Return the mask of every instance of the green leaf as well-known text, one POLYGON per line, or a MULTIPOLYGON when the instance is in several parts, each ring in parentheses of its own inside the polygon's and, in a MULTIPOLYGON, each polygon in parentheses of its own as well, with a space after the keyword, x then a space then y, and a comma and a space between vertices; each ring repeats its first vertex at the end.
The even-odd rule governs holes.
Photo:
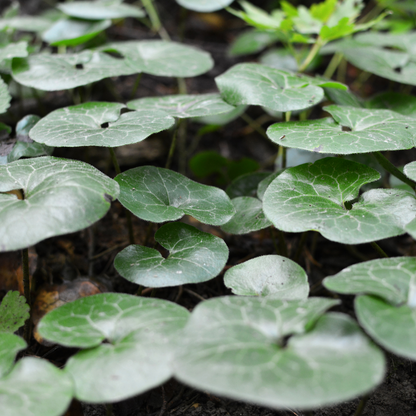
POLYGON ((16 335, 9 333, 0 333, 0 378, 7 374, 13 366, 15 359, 17 353, 22 350, 26 348, 27 344, 22 338, 16 335))
POLYGON ((152 111, 156 110, 163 111, 173 117, 181 118, 200 117, 205 117, 233 111, 235 108, 224 102, 221 98, 219 94, 214 93, 212 94, 188 95, 174 95, 159 97, 140 98, 127 103, 127 107, 134 110, 143 110, 152 111))
POLYGON ((326 0, 316 4, 312 4, 310 8, 310 12, 313 17, 323 22, 327 22, 328 20, 334 12, 337 5, 337 0, 326 0))
POLYGON ((278 255, 266 255, 252 259, 228 269, 224 276, 224 283, 235 295, 265 297, 286 300, 298 300, 307 299, 309 292, 308 278, 305 271, 296 263, 289 259, 278 255))
POLYGON ((309 230, 319 231, 322 235, 330 240, 346 244, 360 244, 399 235, 405 232, 404 227, 416 217, 416 200, 412 194, 403 190, 380 189, 373 189, 358 196, 360 187, 379 178, 378 172, 361 164, 340 158, 324 158, 312 164, 306 164, 287 169, 270 184, 264 196, 263 209, 266 215, 278 229, 290 232, 301 232, 309 230))
POLYGON ((63 414, 69 405, 73 395, 73 384, 71 378, 46 360, 30 357, 25 357, 18 362, 10 373, 4 377, 0 379, 0 401, 2 404, 2 416, 30 415, 33 416, 59 416, 63 414))
POLYGON ((0 47, 0 62, 6 59, 10 59, 16 57, 24 57, 28 56, 28 50, 27 52, 28 43, 25 41, 22 41, 14 43, 10 43, 2 47, 0 47))
MULTIPOLYGON (((358 97, 352 92, 349 90, 343 90, 331 88, 325 88, 325 93, 329 98, 332 101, 336 104, 340 106, 348 106, 360 108, 366 107, 363 100, 358 97)), ((375 106, 374 108, 387 108, 382 106, 378 107, 375 106)))
POLYGON ((278 69, 286 71, 297 72, 299 67, 299 66, 295 58, 289 50, 282 48, 274 48, 267 51, 261 55, 260 59, 260 63, 267 66, 278 69))
POLYGON ((384 299, 395 306, 406 304, 410 307, 416 307, 416 258, 408 257, 399 257, 397 258, 386 258, 369 261, 353 265, 332 276, 325 278, 324 285, 327 289, 340 293, 349 294, 368 294, 377 296, 384 299))
POLYGON ((240 18, 249 24, 261 30, 270 29, 274 30, 279 29, 282 22, 284 18, 284 12, 276 11, 270 15, 262 9, 257 7, 246 1, 240 1, 240 4, 244 11, 239 11, 232 9, 228 9, 229 12, 240 18))
POLYGON ((120 2, 116 2, 109 0, 111 1, 75 1, 57 4, 57 7, 67 15, 83 19, 97 20, 106 19, 116 19, 128 17, 134 17, 138 18, 145 17, 145 13, 140 8, 127 4, 123 4, 120 2))
POLYGON ((334 120, 329 118, 325 119, 274 124, 268 128, 267 134, 271 140, 283 146, 330 154, 346 154, 365 153, 377 151, 410 149, 416 145, 416 120, 389 110, 368 109, 351 107, 343 107, 332 105, 323 108, 333 116, 334 120))
POLYGON ((153 298, 144 298, 125 294, 105 293, 82 298, 66 304, 48 313, 39 323, 38 330, 42 337, 56 343, 71 347, 87 348, 69 359, 65 371, 72 376, 75 384, 75 395, 79 400, 98 403, 119 401, 137 395, 166 381, 172 376, 171 362, 175 347, 177 336, 187 321, 189 313, 185 308, 167 301, 153 298))
POLYGON ((192 283, 200 283, 211 279, 219 274, 225 265, 228 258, 228 249, 223 240, 208 233, 203 232, 191 226, 181 223, 171 223, 163 226, 156 232, 155 239, 161 246, 170 251, 169 256, 165 259, 157 250, 137 245, 128 246, 116 256, 114 263, 116 270, 126 279, 137 284, 148 287, 166 287, 192 283))
POLYGON ((414 181, 416 181, 416 162, 411 162, 404 166, 404 171, 405 175, 414 181))
POLYGON ((190 46, 174 42, 158 40, 149 40, 145 41, 131 41, 110 43, 105 45, 100 48, 101 51, 110 52, 116 52, 120 54, 125 58, 121 60, 131 69, 131 73, 141 72, 159 76, 178 77, 193 77, 207 72, 213 67, 214 63, 210 54, 190 46))
POLYGON ((235 211, 227 195, 218 188, 197 183, 178 173, 170 170, 151 166, 145 166, 129 170, 118 175, 115 179, 120 184, 120 192, 119 201, 136 216, 145 220, 158 223, 176 220, 186 214, 192 216, 201 222, 213 225, 220 225, 226 223, 233 215, 235 211))
MULTIPOLYGON (((279 40, 279 36, 276 33, 267 31, 261 31, 254 29, 244 32, 237 36, 230 46, 229 51, 230 56, 238 56, 251 54, 259 52, 268 46, 274 43, 279 40)), ((297 67, 294 69, 297 70, 297 67)))
POLYGON ((228 6, 234 1, 232 0, 175 0, 179 5, 187 9, 198 12, 211 12, 219 10, 228 6))
POLYGON ((330 27, 324 25, 321 30, 319 34, 323 41, 327 42, 347 36, 355 32, 355 28, 356 28, 354 24, 349 22, 349 20, 346 16, 345 18, 341 19, 337 25, 330 27))
POLYGON ((119 187, 117 183, 93 167, 85 163, 72 160, 49 157, 38 158, 15 161, 4 166, 0 166, 0 251, 10 251, 28 247, 49 237, 65 234, 81 230, 91 225, 105 215, 110 207, 110 202, 118 197, 119 187), (23 189, 25 200, 20 200, 14 195, 1 193, 19 189, 23 189))
MULTIPOLYGON (((318 103, 323 97, 323 90, 319 85, 325 86, 325 81, 323 81, 302 75, 297 75, 284 71, 268 67, 264 65, 248 63, 246 64, 237 64, 223 74, 215 78, 218 87, 224 100, 232 105, 239 105, 243 104, 252 105, 260 105, 278 111, 288 111, 304 109, 318 103)), ((342 84, 336 84, 338 87, 342 84)))
POLYGON ((297 32, 304 34, 317 34, 321 31, 322 23, 320 19, 314 17, 306 7, 302 5, 298 7, 298 16, 292 18, 294 24, 297 32))
POLYGON ((65 147, 93 146, 114 147, 140 142, 153 134, 169 128, 174 124, 174 119, 165 113, 159 111, 141 110, 120 115, 120 111, 126 105, 117 103, 94 102, 86 103, 59 109, 50 113, 38 122, 30 132, 30 137, 39 143, 43 143, 50 146, 65 147))
POLYGON ((0 114, 5 112, 10 106, 11 97, 8 91, 8 88, 4 81, 0 78, 0 114))
POLYGON ((402 93, 392 92, 387 92, 381 93, 370 99, 365 102, 365 107, 370 108, 378 108, 387 109, 401 114, 409 117, 416 118, 416 97, 402 93))
POLYGON ((31 55, 27 58, 14 58, 12 62, 12 74, 14 79, 19 83, 29 87, 35 88, 40 90, 51 91, 70 89, 95 82, 105 78, 123 75, 129 75, 138 72, 134 69, 130 68, 125 60, 115 58, 107 54, 96 51, 86 50, 79 53, 69 54, 61 54, 57 55, 44 53, 31 55))
POLYGON ((246 111, 247 106, 243 105, 239 105, 241 106, 236 106, 233 110, 229 111, 229 112, 211 116, 197 117, 192 120, 204 124, 212 125, 223 126, 236 119, 246 111))
POLYGON ((42 34, 42 39, 46 42, 53 46, 76 46, 84 43, 96 36, 101 32, 111 26, 111 20, 94 21, 90 21, 74 19, 61 19, 52 25, 47 31, 42 34))
POLYGON ((319 318, 325 310, 334 305, 336 301, 320 298, 287 301, 257 298, 224 297, 201 302, 194 310, 182 337, 183 347, 179 350, 175 365, 175 377, 192 387, 215 394, 274 408, 292 407, 298 409, 310 409, 349 399, 369 391, 382 381, 385 369, 383 353, 370 342, 352 319, 345 315, 332 313, 319 318), (285 347, 281 346, 282 337, 292 334, 301 334, 315 325, 307 334, 292 336, 285 347))
POLYGON ((416 308, 412 308, 407 305, 396 307, 379 298, 372 296, 358 296, 355 301, 355 309, 358 320, 360 324, 373 339, 387 350, 395 354, 411 360, 416 360, 416 308))
POLYGON ((19 291, 8 291, 4 297, 0 305, 0 333, 2 332, 13 333, 23 326, 25 322, 30 316, 29 312, 30 308, 26 301, 25 297, 20 295, 19 291))
POLYGON ((275 172, 274 172, 267 177, 262 180, 258 185, 257 190, 257 197, 261 200, 263 200, 264 194, 266 191, 271 182, 285 170, 280 170, 275 172))
POLYGON ((16 16, 11 18, 0 19, 0 31, 3 31, 5 29, 14 29, 29 32, 42 32, 48 29, 53 23, 50 19, 44 17, 38 16, 16 16))
POLYGON ((230 198, 234 198, 242 196, 250 196, 255 197, 257 193, 257 188, 259 183, 264 179, 270 176, 270 172, 255 172, 245 174, 238 177, 226 188, 226 193, 230 198))
POLYGON ((231 234, 246 234, 253 231, 257 231, 271 226, 271 222, 265 217, 262 206, 262 202, 257 198, 246 196, 238 197, 231 200, 232 203, 236 212, 232 218, 220 228, 224 231, 231 234))

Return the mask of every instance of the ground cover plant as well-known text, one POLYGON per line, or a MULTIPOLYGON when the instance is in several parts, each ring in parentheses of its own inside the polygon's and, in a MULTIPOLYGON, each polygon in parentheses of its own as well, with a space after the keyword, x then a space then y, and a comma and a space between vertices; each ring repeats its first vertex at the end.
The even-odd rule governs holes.
MULTIPOLYGON (((318 3, 280 1, 259 7, 244 1, 177 0, 173 15, 158 1, 95 0, 56 3, 29 19, 15 2, 0 17, 0 369, 0 404, 2 415, 71 416, 91 414, 88 405, 105 405, 106 415, 189 414, 201 406, 195 399, 181 410, 177 407, 187 388, 220 407, 227 398, 261 406, 270 414, 324 414, 326 407, 356 400, 338 414, 364 414, 367 401, 379 386, 396 376, 390 362, 410 363, 416 359, 416 260, 413 253, 416 234, 416 166, 414 149, 416 142, 415 52, 411 2, 378 1, 365 6, 362 0, 328 0, 318 3), (238 27, 227 47, 226 63, 217 62, 202 46, 185 42, 194 22, 232 22, 238 27), (154 391, 159 391, 157 405, 151 404, 154 391)), ((416 408, 415 400, 406 404, 410 415, 416 408)))

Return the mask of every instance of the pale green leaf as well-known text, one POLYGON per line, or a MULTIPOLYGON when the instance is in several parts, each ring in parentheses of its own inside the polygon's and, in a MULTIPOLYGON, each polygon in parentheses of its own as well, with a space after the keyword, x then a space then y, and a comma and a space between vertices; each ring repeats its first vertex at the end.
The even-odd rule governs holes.
POLYGON ((9 333, 0 333, 0 379, 8 373, 13 366, 17 353, 22 350, 26 348, 27 344, 22 338, 16 335, 9 333))
POLYGON ((73 2, 60 3, 56 6, 62 11, 69 16, 85 19, 95 20, 108 19, 116 19, 128 17, 133 17, 140 18, 146 16, 142 9, 128 4, 122 4, 121 2, 107 1, 71 1, 73 2))
POLYGON ((22 41, 14 43, 10 43, 4 46, 0 47, 0 62, 6 59, 10 59, 16 57, 24 57, 28 56, 28 50, 27 52, 28 43, 25 41, 22 41))
MULTIPOLYGON (((273 32, 256 30, 257 29, 252 29, 241 34, 237 36, 230 46, 229 51, 230 56, 238 56, 251 54, 259 52, 268 46, 276 42, 279 38, 277 34, 273 32)), ((296 68, 293 70, 297 70, 297 66, 296 68)))
POLYGON ((8 91, 8 88, 6 83, 0 78, 0 114, 5 112, 10 106, 11 97, 8 91))
POLYGON ((198 12, 213 12, 229 6, 234 0, 176 0, 179 5, 187 9, 198 12))

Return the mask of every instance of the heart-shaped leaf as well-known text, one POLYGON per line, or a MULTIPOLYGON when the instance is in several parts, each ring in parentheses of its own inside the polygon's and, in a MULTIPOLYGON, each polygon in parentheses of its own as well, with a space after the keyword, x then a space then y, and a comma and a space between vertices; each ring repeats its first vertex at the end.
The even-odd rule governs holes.
POLYGON ((146 110, 148 111, 161 110, 173 117, 182 118, 209 116, 229 112, 235 109, 234 107, 229 105, 222 100, 219 94, 214 94, 188 95, 175 95, 159 97, 142 98, 131 101, 127 103, 127 107, 134 110, 146 110))
POLYGON ((165 113, 158 111, 141 110, 120 115, 120 110, 126 106, 118 103, 96 102, 87 103, 59 109, 52 112, 38 122, 30 132, 30 137, 37 142, 46 144, 50 146, 65 147, 92 146, 115 147, 140 142, 153 134, 169 128, 174 124, 174 119, 165 113))
POLYGON ((272 224, 264 215, 262 202, 258 198, 242 196, 244 197, 238 197, 231 200, 235 210, 235 214, 227 223, 222 225, 221 229, 226 232, 232 234, 246 234, 253 231, 257 231, 268 227, 272 224))
POLYGON ((87 227, 100 219, 109 210, 110 202, 118 197, 119 187, 117 183, 93 167, 85 163, 77 161, 50 157, 40 157, 35 159, 28 159, 16 161, 0 167, 0 251, 10 251, 28 247, 46 238, 77 231, 87 227), (18 199, 15 195, 2 193, 20 189, 24 192, 24 200, 18 199))
POLYGON ((73 394, 73 384, 70 377, 47 361, 36 358, 29 357, 25 357, 18 362, 10 373, 4 377, 0 379, 0 399, 2 416, 30 415, 33 416, 59 416, 63 414, 71 401, 73 394))
POLYGON ((360 324, 373 339, 389 351, 395 354, 412 360, 416 360, 416 312, 415 303, 411 307, 408 305, 394 306, 380 298, 373 296, 364 295, 356 297, 355 304, 355 311, 360 324))
POLYGON ((25 297, 20 295, 19 291, 8 291, 4 297, 0 305, 0 332, 14 333, 16 331, 22 326, 23 326, 26 320, 30 318, 29 312, 30 308, 26 301, 25 297))
POLYGON ((164 300, 112 293, 106 293, 86 297, 64 305, 48 313, 40 322, 38 328, 41 335, 48 340, 68 346, 88 348, 75 354, 67 363, 66 372, 72 375, 75 383, 75 396, 80 400, 91 402, 110 402, 119 401, 136 395, 165 382, 172 376, 171 361, 173 357, 177 335, 187 322, 189 313, 186 309, 178 305, 164 300))
POLYGON ((296 263, 289 259, 278 255, 266 255, 252 259, 228 269, 224 276, 224 284, 231 289, 234 294, 246 296, 256 296, 288 300, 307 299, 309 292, 308 278, 305 271, 296 263))
POLYGON ((234 208, 225 192, 215 187, 199 184, 176 172, 151 166, 144 166, 129 170, 118 175, 114 178, 120 184, 120 202, 135 215, 145 220, 158 223, 176 220, 186 214, 192 216, 201 222, 213 225, 220 225, 226 223, 234 214, 234 208))
POLYGON ((2 47, 0 47, 0 62, 6 59, 10 59, 16 57, 24 57, 28 56, 28 50, 27 52, 28 43, 25 41, 22 41, 14 43, 10 43, 2 47))
POLYGON ((405 233, 404 227, 416 217, 416 201, 413 195, 407 191, 387 189, 373 189, 358 196, 359 189, 364 184, 375 181, 380 177, 378 172, 361 164, 347 160, 336 158, 324 158, 312 164, 306 164, 287 169, 276 178, 269 186, 264 196, 263 209, 266 215, 276 227, 284 231, 293 232, 301 232, 309 230, 316 230, 330 240, 346 244, 358 244, 383 239, 405 233), (353 202, 358 197, 358 202, 353 202))
POLYGON ((126 279, 139 285, 150 287, 163 287, 176 286, 189 283, 197 283, 206 281, 218 275, 225 265, 228 258, 228 248, 223 240, 208 233, 203 232, 193 227, 183 223, 171 223, 163 226, 156 232, 155 239, 161 246, 170 251, 169 256, 165 259, 157 250, 137 245, 130 245, 119 253, 115 258, 114 265, 117 271, 126 279))
POLYGON ((106 29, 111 26, 111 20, 93 21, 74 19, 61 19, 51 26, 47 31, 42 34, 42 39, 46 42, 53 46, 76 46, 86 42, 94 37, 106 29))
POLYGON ((243 104, 252 105, 260 105, 278 111, 288 111, 305 109, 319 103, 323 97, 324 93, 322 87, 327 86, 345 89, 346 87, 341 84, 333 83, 302 75, 298 75, 259 64, 246 63, 244 64, 237 64, 223 74, 215 78, 216 83, 221 93, 223 99, 228 103, 235 106, 243 104))
POLYGON ((7 374, 12 367, 14 363, 16 355, 18 352, 26 348, 27 344, 22 338, 16 335, 9 333, 0 333, 0 378, 7 374))
POLYGON ((336 304, 336 301, 320 298, 287 301, 258 298, 225 297, 201 302, 194 310, 182 336, 182 346, 178 351, 175 363, 175 375, 180 381, 202 390, 239 400, 251 402, 275 408, 291 407, 309 409, 352 398, 370 390, 383 380, 385 363, 382 352, 370 342, 352 319, 345 315, 332 313, 319 318, 325 310, 336 304), (292 336, 285 347, 282 343, 283 337, 293 334, 302 334, 316 324, 307 334, 292 336))
POLYGON ((0 114, 5 112, 10 106, 11 97, 8 91, 8 88, 4 81, 0 78, 0 114))
POLYGON ((274 124, 267 129, 267 134, 271 140, 283 146, 330 154, 348 154, 363 153, 386 150, 393 150, 410 149, 416 145, 416 120, 389 110, 369 109, 331 105, 323 108, 333 116, 335 121, 329 118, 317 120, 281 123, 274 124))
POLYGON ((226 7, 231 4, 234 0, 176 0, 178 4, 187 9, 199 12, 212 12, 226 7))
POLYGON ((116 2, 111 0, 109 1, 77 1, 61 3, 56 6, 67 15, 83 19, 97 20, 106 19, 116 19, 128 17, 133 17, 140 18, 145 16, 145 14, 140 8, 127 4, 121 4, 121 2, 116 2))
POLYGON ((40 54, 33 54, 26 58, 14 58, 12 62, 12 75, 17 82, 26 86, 42 90, 51 91, 70 89, 98 81, 105 78, 116 76, 133 74, 138 71, 129 67, 125 61, 97 51, 86 50, 79 53, 69 54, 61 54, 57 55, 44 53, 40 54))
POLYGON ((133 70, 129 73, 142 72, 158 76, 181 77, 193 77, 204 73, 210 70, 214 64, 210 54, 187 45, 173 42, 158 40, 149 40, 145 41, 136 41, 116 42, 104 45, 99 49, 102 51, 120 53, 124 58, 122 61, 133 70))

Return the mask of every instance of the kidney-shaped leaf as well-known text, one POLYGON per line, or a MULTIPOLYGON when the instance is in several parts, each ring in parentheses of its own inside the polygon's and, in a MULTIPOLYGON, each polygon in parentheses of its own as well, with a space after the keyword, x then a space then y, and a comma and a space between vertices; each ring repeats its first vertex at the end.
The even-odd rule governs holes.
POLYGON ((265 255, 247 261, 231 268, 224 274, 224 282, 227 287, 232 289, 233 294, 248 296, 255 296, 284 299, 288 300, 297 299, 305 299, 308 297, 309 289, 308 279, 306 273, 298 264, 287 258, 277 255, 265 255))
POLYGON ((121 2, 111 0, 107 1, 77 1, 61 3, 56 6, 67 15, 83 19, 97 20, 106 19, 115 19, 129 17, 133 17, 140 18, 145 16, 144 12, 139 8, 128 4, 121 4, 121 2))
POLYGON ((158 223, 176 220, 187 214, 192 216, 201 222, 213 225, 220 225, 226 223, 233 215, 235 211, 226 193, 218 188, 197 183, 178 173, 170 170, 151 166, 144 166, 129 170, 118 175, 114 178, 120 184, 120 202, 135 215, 145 220, 158 223))
POLYGON ((163 258, 159 251, 147 247, 136 245, 130 245, 119 253, 115 258, 114 265, 119 274, 131 282, 148 287, 163 287, 176 286, 184 284, 204 282, 218 275, 225 265, 228 258, 228 248, 223 240, 208 233, 203 232, 193 227, 183 223, 171 223, 163 226, 156 232, 155 239, 159 244, 170 252, 167 258, 163 258))
POLYGON ((358 244, 383 239, 405 233, 404 227, 416 217, 416 200, 411 193, 401 190, 374 189, 366 192, 358 197, 358 202, 352 203, 358 195, 360 187, 379 178, 378 172, 364 165, 347 160, 336 158, 324 158, 312 164, 305 164, 285 170, 269 186, 264 196, 263 209, 266 215, 276 227, 284 231, 293 232, 302 232, 308 230, 316 230, 330 240, 346 244, 358 244))
POLYGON ((395 354, 412 360, 416 360, 416 309, 414 303, 412 308, 409 305, 395 306, 375 296, 364 295, 356 297, 355 304, 355 311, 360 324, 372 338, 389 351, 395 354))
POLYGON ((416 120, 389 110, 379 109, 369 109, 339 106, 332 105, 323 108, 334 117, 334 121, 330 118, 317 120, 281 123, 277 123, 269 127, 267 134, 272 141, 286 147, 297 148, 317 152, 331 154, 351 154, 372 152, 376 151, 410 149, 416 145, 416 120))
POLYGON ((46 144, 50 146, 63 147, 93 146, 114 147, 140 142, 153 134, 169 128, 174 124, 174 119, 161 111, 155 111, 143 110, 125 113, 120 116, 120 110, 126 106, 118 103, 96 102, 91 102, 83 104, 61 108, 50 113, 38 122, 30 132, 30 137, 37 142, 46 144))
POLYGON ((161 110, 173 117, 184 118, 208 116, 230 112, 235 108, 224 102, 221 98, 219 94, 211 93, 213 94, 189 95, 175 95, 159 97, 140 98, 127 103, 128 108, 135 110, 149 110, 147 111, 161 110))
POLYGON ((259 64, 249 63, 237 64, 223 74, 215 78, 216 83, 224 100, 234 106, 243 104, 252 105, 260 105, 276 111, 288 111, 305 109, 314 105, 320 102, 324 95, 323 86, 334 86, 346 89, 342 84, 331 83, 327 85, 327 82, 310 77, 296 74, 259 64))
POLYGON ((45 360, 30 357, 26 357, 19 361, 8 375, 0 379, 0 394, 1 412, 2 416, 30 415, 33 416, 59 416, 63 414, 71 401, 73 394, 73 384, 71 379, 63 372, 45 360))
POLYGON ((199 12, 212 12, 226 7, 231 4, 235 0, 176 0, 178 4, 187 9, 199 12))
POLYGON ((125 58, 120 60, 132 69, 131 73, 142 72, 158 76, 181 77, 193 77, 204 73, 210 70, 213 66, 213 61, 209 53, 202 51, 190 46, 174 42, 159 40, 147 40, 145 41, 134 41, 116 42, 104 45, 100 49, 101 51, 116 52, 120 54, 125 58))
POLYGON ((12 368, 17 353, 22 350, 26 348, 27 345, 25 341, 20 337, 11 333, 4 333, 0 332, 0 378, 4 376, 12 368))
POLYGON ((12 73, 13 77, 17 82, 26 86, 42 90, 51 91, 69 89, 95 82, 108 77, 123 75, 128 75, 138 72, 127 65, 125 60, 115 58, 107 54, 96 51, 85 50, 79 53, 69 54, 61 54, 57 55, 44 53, 31 55, 27 58, 14 58, 12 62, 12 73))
POLYGON ((182 346, 175 361, 175 376, 181 381, 199 389, 223 396, 277 408, 289 407, 302 408, 317 407, 351 398, 371 389, 382 380, 384 373, 384 361, 382 353, 374 346, 349 317, 341 314, 329 314, 318 319, 325 310, 336 304, 333 300, 318 298, 287 301, 269 299, 229 297, 210 300, 200 303, 194 310, 182 337, 182 346), (282 346, 282 337, 293 334, 303 334, 316 322, 315 327, 308 333, 291 337, 286 346, 282 346))
POLYGON ((16 161, 0 167, 0 251, 10 251, 28 247, 46 238, 77 231, 89 226, 103 217, 110 207, 110 202, 118 197, 119 187, 117 183, 93 167, 85 163, 77 161, 50 157, 41 157, 34 159, 28 159, 16 161), (1 193, 19 189, 23 190, 25 200, 18 199, 14 194, 1 193))

